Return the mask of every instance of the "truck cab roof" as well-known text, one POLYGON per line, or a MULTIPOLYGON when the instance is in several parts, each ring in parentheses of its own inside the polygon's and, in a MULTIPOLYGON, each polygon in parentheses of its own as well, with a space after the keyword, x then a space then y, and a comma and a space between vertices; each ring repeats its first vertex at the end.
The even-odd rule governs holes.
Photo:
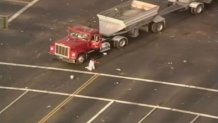
POLYGON ((79 32, 89 34, 98 33, 98 31, 99 30, 95 29, 85 26, 78 25, 70 27, 69 28, 68 30, 72 32, 79 32))

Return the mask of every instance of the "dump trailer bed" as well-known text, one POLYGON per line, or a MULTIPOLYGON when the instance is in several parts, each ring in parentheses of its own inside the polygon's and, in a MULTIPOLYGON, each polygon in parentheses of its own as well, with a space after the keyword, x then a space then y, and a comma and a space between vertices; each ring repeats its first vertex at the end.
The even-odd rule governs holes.
POLYGON ((97 15, 99 19, 99 29, 100 33, 106 36, 109 36, 114 35, 122 30, 124 30, 128 28, 129 27, 133 27, 138 23, 142 21, 150 20, 156 16, 158 14, 159 6, 157 5, 152 4, 136 0, 132 0, 123 3, 105 11, 101 12, 97 15))

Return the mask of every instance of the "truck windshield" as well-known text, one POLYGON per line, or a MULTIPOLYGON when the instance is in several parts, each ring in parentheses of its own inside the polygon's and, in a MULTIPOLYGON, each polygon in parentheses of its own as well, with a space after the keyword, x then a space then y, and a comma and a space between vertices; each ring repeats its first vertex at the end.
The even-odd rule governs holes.
POLYGON ((76 38, 84 40, 88 40, 89 38, 87 34, 76 32, 70 32, 70 35, 76 38))

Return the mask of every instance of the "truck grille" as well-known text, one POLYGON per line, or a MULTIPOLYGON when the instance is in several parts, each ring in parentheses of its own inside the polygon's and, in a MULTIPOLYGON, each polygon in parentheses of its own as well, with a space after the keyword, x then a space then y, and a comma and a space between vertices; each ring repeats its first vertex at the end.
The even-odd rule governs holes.
POLYGON ((55 47, 55 54, 62 57, 67 57, 68 59, 69 55, 69 47, 62 44, 57 44, 56 42, 55 47))

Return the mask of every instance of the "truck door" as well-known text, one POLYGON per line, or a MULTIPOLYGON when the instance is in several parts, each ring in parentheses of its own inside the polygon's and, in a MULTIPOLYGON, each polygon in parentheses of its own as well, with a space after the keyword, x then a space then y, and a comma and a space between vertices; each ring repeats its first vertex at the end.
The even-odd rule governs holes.
POLYGON ((99 49, 101 45, 101 43, 99 35, 95 34, 96 35, 92 35, 91 38, 91 47, 94 49, 99 49))

